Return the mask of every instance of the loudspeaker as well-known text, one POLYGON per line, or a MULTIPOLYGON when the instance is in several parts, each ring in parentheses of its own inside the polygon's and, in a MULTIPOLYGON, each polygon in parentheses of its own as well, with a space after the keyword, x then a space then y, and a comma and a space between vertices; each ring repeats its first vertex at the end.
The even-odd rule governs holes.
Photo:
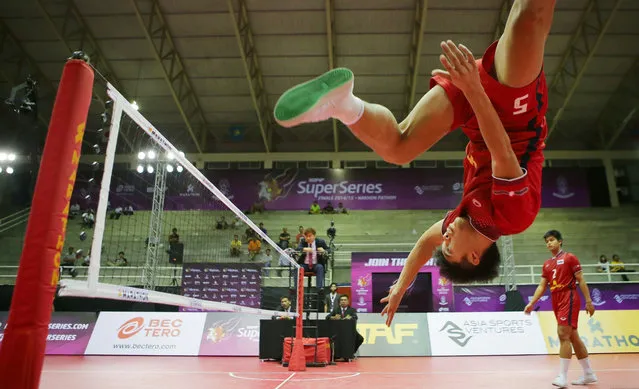
POLYGON ((169 263, 174 264, 182 264, 183 262, 184 244, 180 242, 178 243, 174 243, 170 245, 169 256, 169 263))
POLYGON ((512 291, 506 292, 506 298, 505 311, 509 312, 516 311, 522 312, 527 304, 526 303, 523 297, 519 291, 515 290, 516 291, 512 291))

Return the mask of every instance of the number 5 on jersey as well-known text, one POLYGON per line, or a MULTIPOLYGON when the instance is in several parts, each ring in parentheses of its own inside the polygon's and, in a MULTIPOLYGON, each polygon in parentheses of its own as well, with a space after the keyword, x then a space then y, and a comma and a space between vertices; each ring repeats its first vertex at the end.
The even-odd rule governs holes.
POLYGON ((527 112, 528 108, 528 103, 526 102, 527 98, 528 100, 529 94, 520 97, 514 100, 514 108, 513 115, 519 115, 527 112))

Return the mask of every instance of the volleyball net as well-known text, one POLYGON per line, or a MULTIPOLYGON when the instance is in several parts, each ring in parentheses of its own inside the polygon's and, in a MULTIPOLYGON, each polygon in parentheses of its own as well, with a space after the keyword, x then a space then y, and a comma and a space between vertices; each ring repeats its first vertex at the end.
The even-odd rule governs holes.
MULTIPOLYGON (((11 378, 7 388, 29 389, 38 387, 54 293, 58 289, 58 295, 172 305, 186 311, 231 311, 296 320, 295 341, 289 370, 305 370, 302 339, 302 321, 304 272, 293 257, 294 251, 281 242, 275 243, 259 225, 259 216, 237 207, 229 195, 229 179, 204 173, 111 84, 107 84, 108 105, 102 116, 104 128, 86 129, 94 76, 83 55, 78 55, 65 66, 57 95, 37 181, 10 314, 0 352, 0 373, 11 378), (82 145, 93 136, 94 163, 80 164, 82 145), (291 306, 287 313, 279 309, 287 300, 291 306)), ((256 204, 259 199, 253 188, 241 188, 237 193, 255 193, 256 204)))

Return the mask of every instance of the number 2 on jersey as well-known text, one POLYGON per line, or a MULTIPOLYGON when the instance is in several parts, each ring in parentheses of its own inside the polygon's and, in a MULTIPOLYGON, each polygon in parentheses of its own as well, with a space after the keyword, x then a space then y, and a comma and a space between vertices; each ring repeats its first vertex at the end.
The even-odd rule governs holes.
POLYGON ((514 108, 513 115, 518 115, 527 112, 528 106, 527 101, 526 103, 527 98, 528 100, 529 94, 520 97, 514 100, 514 108))
POLYGON ((553 280, 557 279, 556 278, 557 269, 553 269, 553 280))

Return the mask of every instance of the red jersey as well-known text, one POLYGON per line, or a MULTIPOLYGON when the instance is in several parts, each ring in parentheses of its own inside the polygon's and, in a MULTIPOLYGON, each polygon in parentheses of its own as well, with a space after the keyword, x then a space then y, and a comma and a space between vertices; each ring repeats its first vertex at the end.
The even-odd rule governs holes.
POLYGON ((579 260, 575 255, 562 251, 560 251, 557 255, 546 261, 543 266, 542 277, 546 279, 550 285, 550 290, 552 294, 569 290, 576 290, 576 279, 575 274, 583 270, 582 269, 579 260))
POLYGON ((457 216, 466 216, 477 231, 494 242, 502 235, 510 235, 520 233, 527 229, 535 219, 541 205, 541 172, 544 159, 543 152, 547 130, 547 125, 545 116, 547 109, 547 86, 543 70, 536 80, 523 88, 512 88, 501 84, 491 75, 494 71, 494 58, 497 42, 494 42, 486 51, 482 59, 477 60, 481 81, 510 138, 513 149, 525 173, 521 177, 508 180, 492 176, 491 157, 481 134, 475 114, 463 93, 449 81, 438 76, 431 78, 431 88, 438 84, 444 89, 454 108, 454 119, 451 130, 461 127, 469 139, 464 162, 464 188, 462 200, 456 209, 448 213, 443 224, 442 233, 457 216))

